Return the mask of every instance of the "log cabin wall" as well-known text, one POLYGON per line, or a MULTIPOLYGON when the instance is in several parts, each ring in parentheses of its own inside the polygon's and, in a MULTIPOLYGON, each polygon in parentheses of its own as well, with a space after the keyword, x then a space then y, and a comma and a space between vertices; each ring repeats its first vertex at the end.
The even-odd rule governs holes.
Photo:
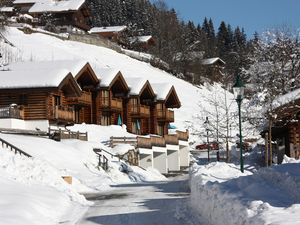
POLYGON ((299 159, 300 155, 300 122, 294 122, 290 124, 288 128, 289 132, 289 140, 290 146, 289 144, 290 152, 290 157, 294 158, 299 159))

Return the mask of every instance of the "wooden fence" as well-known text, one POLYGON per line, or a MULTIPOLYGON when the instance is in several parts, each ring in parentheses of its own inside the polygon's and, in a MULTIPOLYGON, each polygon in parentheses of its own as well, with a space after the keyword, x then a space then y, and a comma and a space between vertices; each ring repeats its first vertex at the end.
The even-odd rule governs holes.
POLYGON ((16 154, 20 153, 18 154, 23 155, 29 157, 33 157, 27 153, 23 151, 17 147, 13 145, 1 138, 0 139, 1 144, 2 142, 2 147, 4 147, 5 145, 6 148, 12 150, 10 151, 14 151, 15 155, 16 154))
POLYGON ((76 139, 84 141, 88 141, 88 136, 87 132, 81 133, 83 132, 76 131, 78 132, 69 131, 71 130, 53 129, 49 128, 48 130, 49 138, 51 138, 55 140, 60 141, 62 139, 76 139))

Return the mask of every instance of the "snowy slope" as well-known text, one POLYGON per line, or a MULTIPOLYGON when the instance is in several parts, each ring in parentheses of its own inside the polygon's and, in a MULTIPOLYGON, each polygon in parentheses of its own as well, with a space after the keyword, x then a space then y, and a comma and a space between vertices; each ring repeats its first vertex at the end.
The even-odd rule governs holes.
MULTIPOLYGON (((95 68, 101 68, 105 67, 120 70, 125 77, 142 77, 149 80, 152 83, 169 83, 175 86, 177 92, 182 105, 181 109, 175 109, 175 122, 178 128, 185 129, 187 125, 186 121, 193 121, 193 114, 200 111, 200 108, 198 104, 202 95, 202 90, 189 83, 175 77, 157 68, 152 67, 150 64, 133 59, 123 54, 121 54, 107 48, 90 45, 78 42, 66 41, 61 40, 54 37, 36 33, 31 35, 25 34, 15 28, 9 28, 6 36, 19 50, 20 57, 24 61, 62 60, 63 59, 83 59, 88 61, 95 68)), ((209 104, 206 108, 210 108, 209 104)))

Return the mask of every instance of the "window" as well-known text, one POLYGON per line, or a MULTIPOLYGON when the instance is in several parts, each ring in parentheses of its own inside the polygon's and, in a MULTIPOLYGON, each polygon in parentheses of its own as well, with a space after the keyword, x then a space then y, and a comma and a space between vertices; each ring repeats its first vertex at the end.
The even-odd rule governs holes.
POLYGON ((131 108, 131 112, 136 113, 138 113, 138 99, 137 98, 134 98, 130 99, 131 108))
POLYGON ((157 125, 157 134, 163 136, 164 134, 164 126, 162 125, 157 125))
POLYGON ((111 124, 110 121, 110 116, 108 115, 102 115, 101 118, 101 125, 107 126, 111 124))
POLYGON ((28 95, 24 94, 20 94, 22 95, 19 95, 19 105, 28 105, 28 95))
POLYGON ((60 106, 61 104, 61 96, 54 95, 54 105, 56 106, 60 106))
POLYGON ((107 90, 102 90, 101 93, 101 100, 102 106, 109 106, 109 91, 107 90))
POLYGON ((163 117, 164 113, 164 108, 162 103, 158 103, 156 106, 157 112, 157 116, 159 117, 163 117))
POLYGON ((141 126, 140 128, 141 124, 140 120, 135 120, 137 121, 132 122, 132 133, 137 134, 141 134, 141 126))

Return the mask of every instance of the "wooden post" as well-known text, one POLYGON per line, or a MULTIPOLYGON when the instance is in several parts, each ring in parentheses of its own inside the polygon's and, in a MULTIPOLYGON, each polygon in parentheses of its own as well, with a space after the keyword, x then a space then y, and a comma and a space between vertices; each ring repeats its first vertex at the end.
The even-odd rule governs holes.
POLYGON ((269 137, 268 132, 266 132, 265 135, 265 166, 268 167, 268 149, 269 145, 268 142, 269 142, 268 135, 269 137))
POLYGON ((270 118, 269 121, 269 149, 270 157, 270 161, 269 165, 272 166, 272 118, 270 118))

